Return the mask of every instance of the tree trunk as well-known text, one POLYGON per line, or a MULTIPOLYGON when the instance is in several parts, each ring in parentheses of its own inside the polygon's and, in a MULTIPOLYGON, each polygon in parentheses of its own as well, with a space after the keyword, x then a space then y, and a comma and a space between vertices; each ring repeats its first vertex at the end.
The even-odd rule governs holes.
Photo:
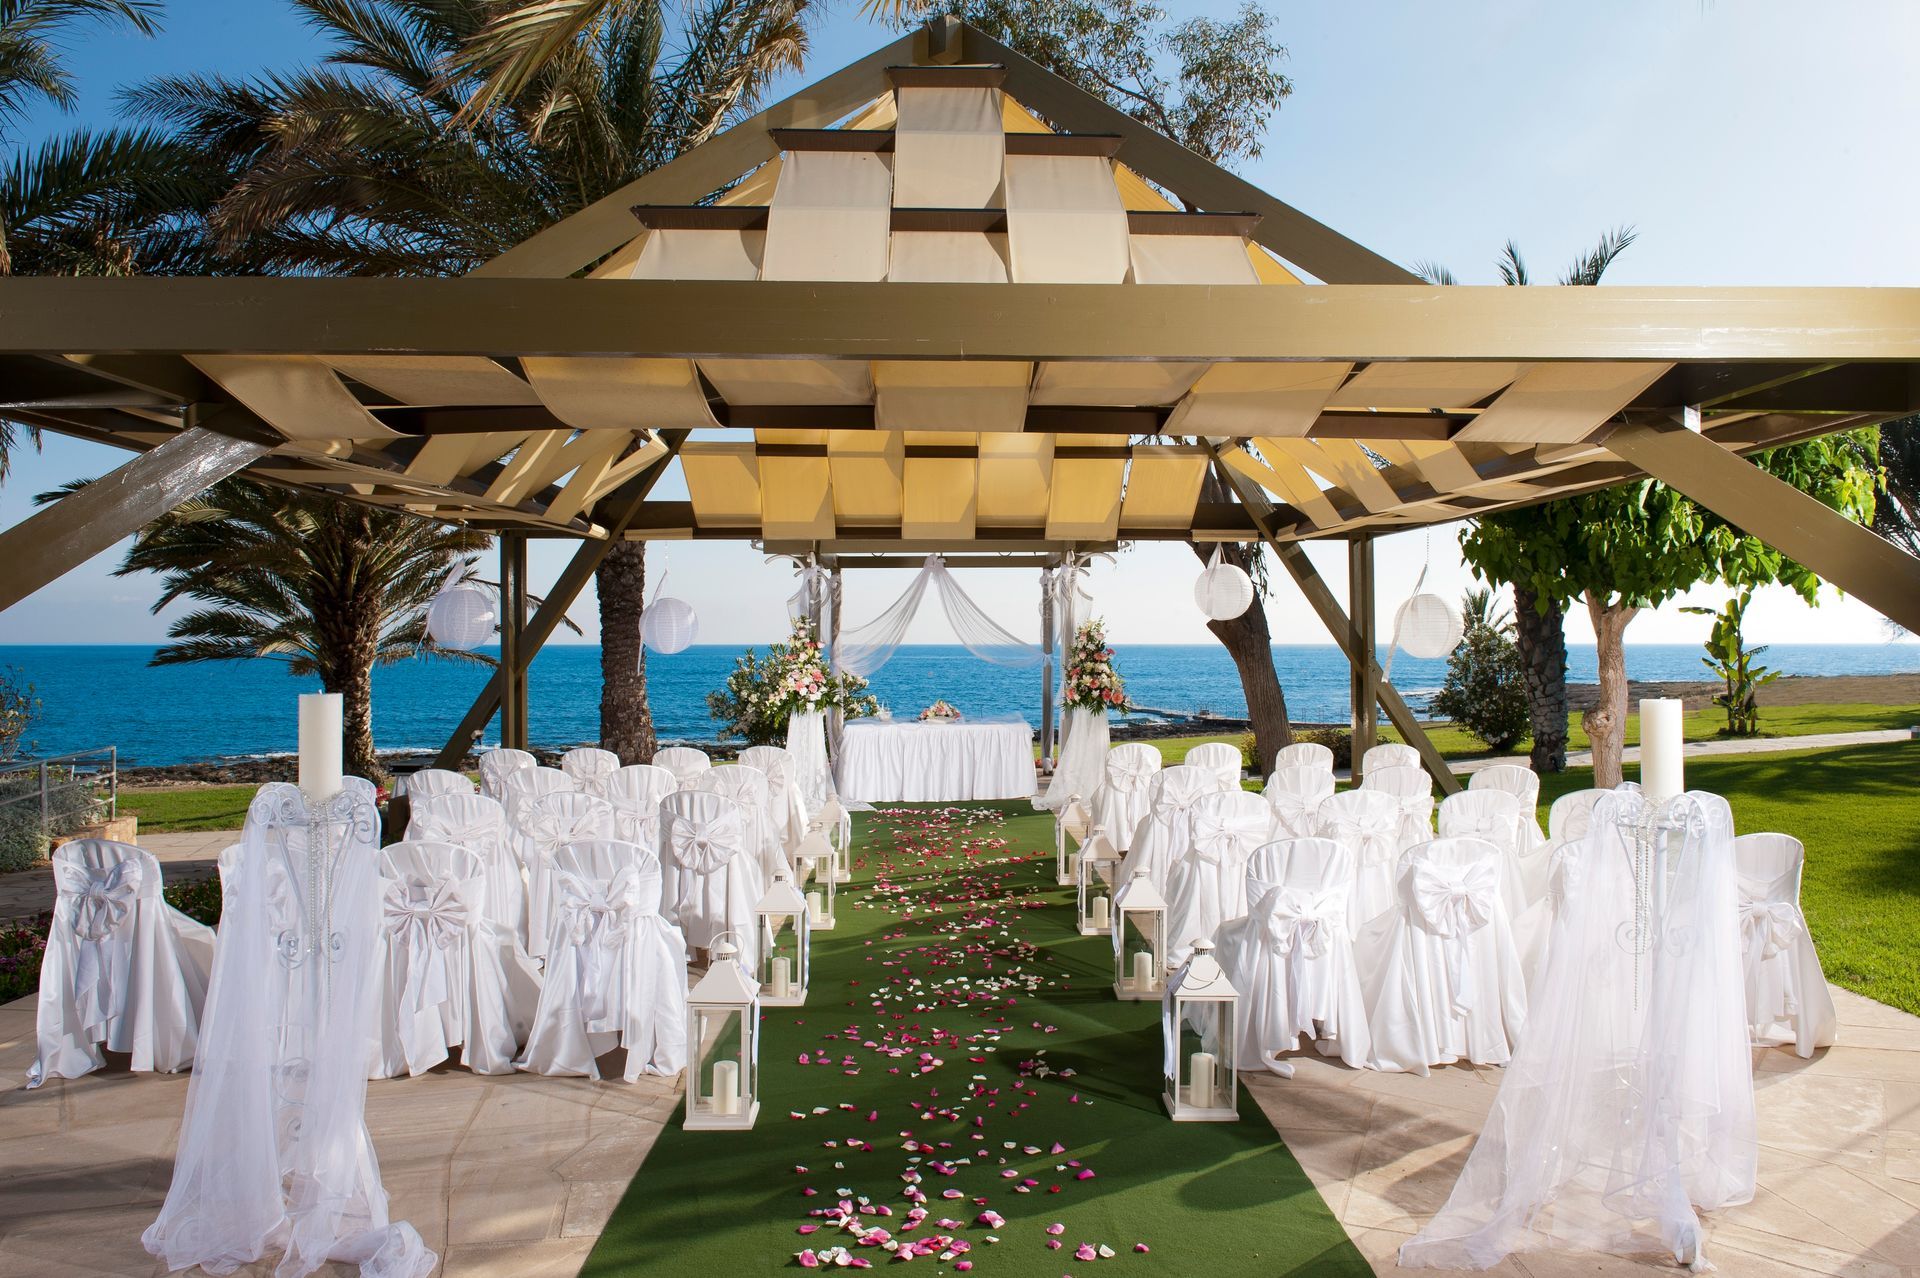
POLYGON ((345 673, 340 687, 326 690, 341 692, 344 724, 343 760, 346 773, 381 783, 387 779, 377 757, 371 726, 371 658, 363 662, 356 659, 345 673))
POLYGON ((1628 684, 1624 658, 1624 631, 1639 609, 1621 604, 1604 602, 1590 592, 1585 596, 1596 637, 1599 684, 1599 704, 1584 716, 1594 759, 1594 786, 1607 790, 1621 784, 1625 723, 1628 713, 1628 684))
MULTIPOLYGON (((1274 757, 1280 749, 1293 743, 1293 733, 1283 691, 1272 656, 1270 632, 1261 597, 1257 597, 1244 615, 1227 621, 1209 621, 1208 628, 1223 645, 1234 662, 1242 684, 1262 775, 1270 775, 1274 757)), ((1221 545, 1222 561, 1252 572, 1253 562, 1247 546, 1229 543, 1221 545)), ((1206 562, 1214 550, 1213 544, 1189 543, 1197 557, 1206 562)))
POLYGON ((640 632, 645 599, 644 543, 623 541, 613 546, 596 571, 596 588, 600 608, 602 692, 600 714, 602 748, 615 752, 625 765, 650 762, 657 746, 646 689, 645 654, 640 632))
POLYGON ((1567 659, 1563 611, 1558 599, 1541 600, 1532 590, 1515 583, 1513 590, 1516 622, 1516 644, 1521 657, 1530 705, 1531 740, 1530 762, 1535 773, 1563 772, 1566 767, 1569 707, 1566 679, 1567 659))

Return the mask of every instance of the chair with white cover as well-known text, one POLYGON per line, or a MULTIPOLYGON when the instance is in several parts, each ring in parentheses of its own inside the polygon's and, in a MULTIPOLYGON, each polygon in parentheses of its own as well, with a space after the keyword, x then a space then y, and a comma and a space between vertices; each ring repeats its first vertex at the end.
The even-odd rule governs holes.
POLYGON ((806 834, 809 819, 803 787, 799 784, 791 754, 783 747, 768 745, 748 747, 739 754, 739 763, 759 770, 767 776, 770 796, 770 810, 774 818, 775 832, 783 850, 790 857, 806 834))
POLYGON ((519 810, 513 829, 528 883, 528 923, 527 948, 534 957, 543 958, 553 918, 552 859, 560 847, 576 841, 611 838, 615 833, 613 807, 605 799, 572 791, 560 791, 528 800, 519 810))
POLYGON ((1145 872, 1156 890, 1164 896, 1171 890, 1170 873, 1172 866, 1187 854, 1191 843, 1191 808, 1206 795, 1221 793, 1224 787, 1215 771, 1177 764, 1154 773, 1148 792, 1147 811, 1137 824, 1115 882, 1130 883, 1136 871, 1145 872))
POLYGON ((1333 839, 1347 849, 1355 866, 1354 890, 1349 899, 1349 925, 1356 937, 1368 921, 1394 910, 1397 901, 1395 885, 1402 825, 1401 803, 1393 796, 1383 792, 1363 789, 1337 793, 1320 803, 1315 815, 1315 835, 1333 839))
POLYGON ((1226 742, 1210 741, 1191 748, 1183 760, 1186 765, 1212 770, 1219 774, 1224 784, 1231 788, 1240 787, 1244 771, 1244 758, 1239 747, 1226 742))
POLYGON ((192 1065, 213 960, 214 932, 165 904, 159 862, 143 848, 103 839, 77 839, 54 850, 51 860, 57 895, 42 962, 36 1013, 37 1054, 27 1074, 27 1086, 38 1087, 48 1078, 77 1078, 104 1066, 101 1048, 130 1055, 133 1071, 174 1073, 192 1065))
POLYGON ((1588 831, 1594 809, 1599 800, 1607 791, 1600 789, 1584 789, 1565 794, 1555 800, 1549 809, 1548 828, 1548 841, 1557 845, 1570 841, 1584 838, 1588 831))
POLYGON ((341 778, 343 790, 354 793, 360 799, 377 807, 379 800, 379 786, 370 779, 348 774, 341 778))
POLYGON ((750 821, 739 803, 723 794, 699 790, 681 790, 663 801, 660 808, 664 914, 681 929, 688 950, 708 951, 722 934, 732 934, 748 971, 757 970, 757 926, 755 910, 765 890, 766 878, 750 844, 750 821))
POLYGON ((1296 767, 1305 767, 1323 771, 1331 775, 1335 767, 1335 755, 1329 747, 1315 742, 1297 742, 1277 750, 1272 768, 1277 772, 1282 769, 1296 767))
POLYGON ((415 801, 411 805, 406 837, 410 841, 447 843, 468 850, 481 858, 488 883, 484 904, 487 916, 510 931, 524 947, 529 941, 528 894, 525 869, 501 804, 482 795, 452 793, 415 801))
POLYGON ((1421 757, 1417 749, 1407 744, 1388 742, 1373 746, 1362 754, 1360 762, 1360 773, 1364 779, 1377 770, 1394 767, 1408 767, 1419 768, 1423 766, 1421 757))
POLYGON ((507 795, 506 779, 512 772, 537 766, 537 758, 527 751, 501 747, 481 753, 478 759, 481 792, 491 798, 504 803, 507 795))
POLYGON ((748 829, 748 846, 754 850, 765 878, 770 880, 775 870, 788 864, 785 852, 780 843, 771 811, 771 790, 765 773, 745 764, 715 766, 698 776, 690 789, 722 794, 740 804, 748 829))
POLYGON ((1163 760, 1157 748, 1145 742, 1128 742, 1112 747, 1107 753, 1103 783, 1090 798, 1089 808, 1092 819, 1091 831, 1104 834, 1115 849, 1123 852, 1130 851, 1135 830, 1148 811, 1150 786, 1163 768, 1163 760))
POLYGON ((1249 862, 1245 881, 1250 914, 1222 927, 1215 948, 1239 995, 1238 1068, 1268 1070, 1291 1078, 1294 1066, 1275 1057, 1299 1049, 1303 1037, 1353 1068, 1364 1068, 1372 1051, 1363 992, 1348 921, 1348 900, 1353 880, 1353 858, 1341 844, 1326 838, 1281 839, 1256 850, 1249 862))
POLYGON ((1399 907, 1378 966, 1366 987, 1374 1069, 1426 1075, 1432 1066, 1466 1060, 1477 1065, 1506 1064, 1525 1025, 1527 991, 1499 887, 1499 848, 1482 840, 1439 838, 1411 849, 1400 859, 1399 907))
POLYGON ((673 773, 682 789, 690 786, 695 777, 713 767, 711 758, 702 751, 693 747, 671 746, 658 749, 651 761, 654 766, 662 767, 673 773))
POLYGON ((1213 941, 1224 923, 1247 915, 1246 867, 1255 850, 1270 841, 1275 823, 1273 813, 1261 796, 1236 788, 1203 795, 1192 804, 1189 815, 1191 835, 1186 853, 1168 867, 1166 960, 1170 966, 1184 964, 1197 941, 1213 941))
POLYGON ((604 796, 605 781, 622 766, 618 754, 601 748, 584 746, 565 751, 560 760, 560 770, 575 781, 576 788, 586 793, 604 796))
POLYGON ((1498 790, 1512 794, 1518 802, 1522 821, 1519 832, 1523 840, 1535 849, 1549 841, 1538 825, 1539 776, 1528 767, 1510 764, 1498 764, 1479 769, 1472 774, 1468 783, 1468 790, 1498 790))
POLYGON ((1748 1024, 1752 1043, 1760 1047, 1792 1043, 1798 1056, 1809 1059, 1817 1048, 1832 1046, 1836 1038, 1837 1012, 1799 903, 1805 848, 1799 839, 1780 833, 1755 833, 1735 837, 1734 850, 1738 874, 1748 1024))
POLYGON ((510 826, 518 826, 521 808, 532 800, 554 794, 580 792, 580 788, 571 777, 558 769, 541 766, 535 766, 516 770, 509 774, 504 784, 504 796, 501 800, 510 826))
POLYGON ((463 1067, 477 1074, 511 1074, 521 1041, 530 1030, 541 987, 539 972, 513 932, 490 917, 487 901, 491 875, 483 857, 474 850, 446 842, 410 840, 388 845, 380 855, 382 918, 377 1051, 369 1076, 378 1079, 421 1074, 449 1059, 452 1047, 461 1047, 463 1067))
POLYGON ((1361 789, 1392 795, 1400 803, 1402 822, 1399 846, 1404 849, 1433 838, 1434 795, 1432 778, 1422 768, 1394 765, 1374 767, 1365 771, 1361 789))
POLYGON ((1304 765, 1276 768, 1266 783, 1262 794, 1275 814, 1277 825, 1276 838, 1301 838, 1313 836, 1315 827, 1315 814, 1320 804, 1333 795, 1337 786, 1332 771, 1304 765))
POLYGON ((631 1083, 643 1075, 671 1075, 688 1064, 686 944, 679 928, 661 914, 661 865, 648 850, 621 840, 587 840, 563 846, 554 857, 555 914, 546 976, 532 1033, 517 1065, 522 1070, 548 1075, 600 1077, 595 1059, 620 1044, 627 1051, 623 1079, 631 1083))
POLYGON ((433 768, 424 768, 407 775, 403 779, 405 796, 414 803, 448 794, 476 794, 476 785, 464 774, 456 771, 433 768))
POLYGON ((604 796, 614 809, 615 838, 636 844, 658 855, 659 808, 660 802, 679 788, 677 779, 669 770, 650 764, 637 764, 623 767, 607 780, 604 796))
POLYGON ((1517 922, 1528 907, 1545 895, 1548 861, 1544 848, 1537 852, 1527 848, 1521 831, 1522 819, 1518 802, 1507 791, 1485 790, 1465 790, 1449 796, 1441 803, 1439 814, 1439 836, 1445 838, 1474 838, 1489 842, 1501 851, 1501 891, 1510 919, 1517 922))

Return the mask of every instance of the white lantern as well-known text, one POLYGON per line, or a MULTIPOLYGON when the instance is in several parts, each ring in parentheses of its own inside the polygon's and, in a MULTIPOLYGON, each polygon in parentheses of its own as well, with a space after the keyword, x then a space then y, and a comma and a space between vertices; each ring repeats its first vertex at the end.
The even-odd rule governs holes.
POLYGON ((762 1005, 776 1007, 805 1006, 810 972, 810 921, 806 903, 785 865, 777 866, 772 880, 754 911, 760 928, 760 979, 762 1005))
POLYGON ((836 877, 834 872, 837 854, 825 833, 817 826, 807 831, 795 853, 795 859, 799 863, 801 883, 812 876, 814 885, 805 895, 812 929, 818 931, 831 931, 836 927, 835 908, 836 877))
POLYGON ((698 634, 698 618, 691 605, 676 597, 657 597, 643 610, 642 635, 646 647, 663 656, 682 652, 694 642, 698 634))
POLYGON ((1084 844, 1088 837, 1091 819, 1085 803, 1080 795, 1072 794, 1057 814, 1055 823, 1056 841, 1056 883, 1063 886, 1075 883, 1075 855, 1068 850, 1069 838, 1076 848, 1084 844))
POLYGON ((851 817, 837 799, 830 797, 826 801, 814 823, 820 828, 834 850, 835 855, 829 871, 834 883, 846 883, 851 880, 850 853, 852 838, 852 824, 851 817))
POLYGON ((457 650, 472 650, 488 642, 495 632, 498 622, 498 610, 493 592, 471 581, 461 580, 448 585, 441 589, 429 604, 426 622, 428 634, 438 647, 457 650))
POLYGON ((690 1063, 685 1072, 686 1087, 684 1128, 691 1130, 744 1130, 753 1127, 761 1104, 757 1095, 759 987, 739 962, 737 947, 724 934, 713 946, 711 966, 688 997, 690 1063))
POLYGON ((1194 591, 1196 606, 1211 620, 1224 621, 1242 616, 1253 603, 1255 593, 1252 581, 1246 572, 1237 566, 1223 561, 1221 549, 1217 545, 1206 568, 1196 581, 1194 591))
POLYGON ((1164 944, 1167 904, 1145 871, 1137 871, 1115 896, 1113 930, 1115 962, 1114 996, 1123 1001, 1158 1001, 1165 992, 1164 944))
POLYGON ((1096 834, 1081 847, 1076 858, 1077 907, 1078 929, 1081 935, 1111 935, 1113 930, 1113 884, 1119 873, 1124 857, 1103 834, 1096 834))
POLYGON ((1196 938, 1190 960, 1168 981, 1163 1000, 1164 1079, 1163 1102, 1174 1121, 1222 1122, 1238 1120, 1236 1057, 1237 993, 1212 951, 1212 942, 1196 938))
POLYGON ((1416 593, 1405 601, 1396 612, 1394 623, 1395 644, 1414 658, 1438 659, 1449 656, 1458 645, 1464 633, 1464 621, 1458 609, 1447 598, 1431 593, 1416 593))

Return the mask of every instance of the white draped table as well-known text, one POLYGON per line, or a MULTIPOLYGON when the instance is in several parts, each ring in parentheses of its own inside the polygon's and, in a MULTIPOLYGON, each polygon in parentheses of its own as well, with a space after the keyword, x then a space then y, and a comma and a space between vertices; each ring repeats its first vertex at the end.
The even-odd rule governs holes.
POLYGON ((944 802, 1030 798, 1036 793, 1032 727, 1021 721, 935 723, 862 719, 847 723, 837 770, 837 786, 843 798, 865 802, 944 802))

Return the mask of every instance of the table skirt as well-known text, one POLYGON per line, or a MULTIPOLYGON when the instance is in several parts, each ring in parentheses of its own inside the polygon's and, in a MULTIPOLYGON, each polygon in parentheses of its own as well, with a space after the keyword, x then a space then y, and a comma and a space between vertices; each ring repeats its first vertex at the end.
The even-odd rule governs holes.
POLYGON ((859 720, 847 723, 836 773, 838 790, 843 797, 864 802, 945 802, 1029 798, 1037 792, 1031 727, 1023 722, 937 723, 859 720))

